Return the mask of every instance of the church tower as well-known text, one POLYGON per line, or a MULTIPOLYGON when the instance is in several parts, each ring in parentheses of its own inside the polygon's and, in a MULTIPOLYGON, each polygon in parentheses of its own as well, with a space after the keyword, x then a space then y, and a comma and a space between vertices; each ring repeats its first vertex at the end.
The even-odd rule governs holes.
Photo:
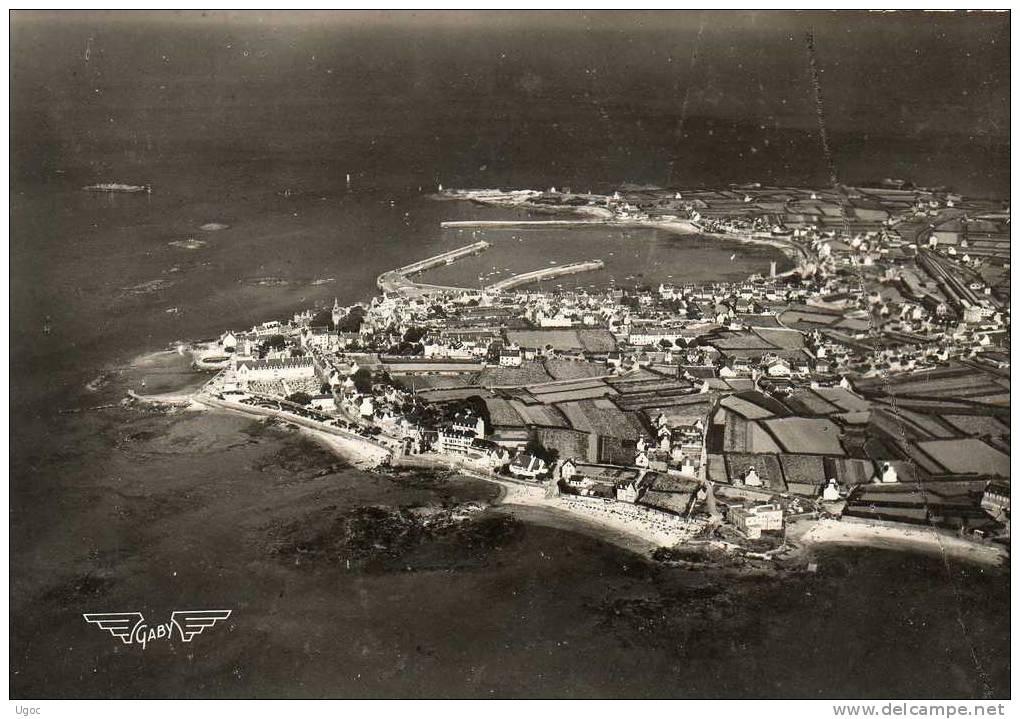
POLYGON ((334 328, 337 327, 343 315, 342 310, 338 302, 337 298, 334 299, 334 304, 332 308, 332 323, 334 328))

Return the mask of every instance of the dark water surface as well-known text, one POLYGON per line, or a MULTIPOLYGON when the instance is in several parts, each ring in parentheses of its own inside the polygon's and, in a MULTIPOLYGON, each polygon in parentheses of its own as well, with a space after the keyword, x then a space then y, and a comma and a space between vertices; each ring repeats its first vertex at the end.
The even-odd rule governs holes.
MULTIPOLYGON (((166 392, 198 382, 173 344, 287 315, 311 303, 367 299, 380 272, 463 240, 440 221, 502 215, 496 210, 428 199, 435 186, 565 186, 608 190, 623 182, 693 185, 734 182, 825 183, 827 175, 803 87, 802 47, 748 81, 755 102, 727 104, 747 91, 732 86, 740 58, 720 26, 709 24, 701 71, 715 82, 694 88, 678 141, 678 112, 666 56, 689 60, 693 32, 647 35, 643 45, 604 28, 584 31, 554 23, 536 35, 517 28, 340 27, 185 21, 49 20, 33 16, 15 20, 12 36, 11 359, 11 683, 14 697, 329 696, 1003 696, 1009 693, 1009 577, 904 554, 843 550, 826 557, 815 577, 754 577, 669 570, 582 533, 525 521, 501 541, 465 552, 443 544, 406 557, 411 570, 366 571, 335 563, 293 564, 274 553, 274 530, 320 512, 485 500, 492 488, 469 481, 379 477, 352 469, 299 435, 232 416, 198 413, 165 415, 115 406, 129 388, 166 392), (142 611, 153 624, 186 607, 231 607, 234 617, 190 643, 125 646, 80 619, 83 611, 142 611), (153 184, 153 195, 88 195, 80 186, 103 181, 153 184), (199 229, 210 221, 230 225, 219 232, 199 229)), ((985 120, 960 138, 899 108, 896 122, 845 123, 846 114, 868 116, 865 102, 833 121, 837 158, 846 177, 903 175, 993 196, 1008 188, 1008 150, 985 120)), ((541 231, 529 235, 527 256, 502 250, 447 270, 473 277, 494 265, 530 269, 572 253, 623 248, 615 280, 694 261, 721 273, 765 270, 771 249, 709 247, 656 233, 580 235, 541 231)), ((742 47, 760 60, 783 51, 787 30, 763 21, 742 47)), ((991 51, 997 25, 977 34, 941 19, 950 35, 949 49, 991 51)), ((977 61, 961 61, 947 87, 967 87, 977 61)), ((947 100, 912 95, 908 100, 927 118, 947 100)), ((975 90, 984 115, 995 119, 995 96, 975 90)), ((838 44, 839 28, 821 27, 821 37, 838 44)))

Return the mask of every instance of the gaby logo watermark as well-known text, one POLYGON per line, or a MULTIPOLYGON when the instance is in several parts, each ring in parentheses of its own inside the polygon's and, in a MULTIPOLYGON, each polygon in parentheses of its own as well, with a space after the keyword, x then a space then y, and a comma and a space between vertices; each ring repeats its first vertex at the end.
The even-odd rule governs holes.
POLYGON ((145 623, 141 612, 104 613, 82 614, 85 621, 109 632, 125 644, 140 644, 144 650, 149 641, 172 638, 176 629, 183 642, 190 642, 198 634, 230 616, 233 610, 187 610, 172 612, 169 622, 151 626, 145 623))

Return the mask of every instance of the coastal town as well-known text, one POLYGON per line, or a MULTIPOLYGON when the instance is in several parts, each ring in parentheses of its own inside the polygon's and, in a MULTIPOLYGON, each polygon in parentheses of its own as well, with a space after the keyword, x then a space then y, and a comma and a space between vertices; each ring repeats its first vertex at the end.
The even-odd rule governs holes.
POLYGON ((246 328, 231 328, 196 352, 197 365, 216 374, 193 399, 202 405, 282 420, 319 434, 366 468, 448 468, 500 484, 511 501, 549 506, 669 549, 697 539, 765 558, 786 548, 788 538, 822 526, 896 528, 1005 551, 1010 529, 1009 204, 967 198, 943 189, 886 180, 866 186, 819 190, 747 186, 691 190, 623 188, 611 194, 573 193, 569 189, 441 191, 435 197, 513 210, 520 219, 446 222, 451 229, 487 226, 597 224, 645 227, 779 248, 794 269, 757 274, 742 281, 547 289, 534 282, 601 268, 607 257, 543 268, 473 288, 419 283, 427 270, 487 251, 483 240, 386 272, 378 278, 379 294, 365 302, 309 308, 246 328))

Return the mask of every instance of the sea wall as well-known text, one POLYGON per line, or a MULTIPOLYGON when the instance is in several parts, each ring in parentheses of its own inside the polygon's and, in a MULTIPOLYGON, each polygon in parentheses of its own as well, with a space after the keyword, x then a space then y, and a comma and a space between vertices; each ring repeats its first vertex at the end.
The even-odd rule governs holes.
POLYGON ((311 420, 288 412, 223 400, 208 396, 196 396, 195 401, 208 406, 258 416, 271 418, 340 438, 356 444, 359 454, 358 460, 380 464, 392 457, 392 449, 372 439, 350 432, 338 427, 311 420))

